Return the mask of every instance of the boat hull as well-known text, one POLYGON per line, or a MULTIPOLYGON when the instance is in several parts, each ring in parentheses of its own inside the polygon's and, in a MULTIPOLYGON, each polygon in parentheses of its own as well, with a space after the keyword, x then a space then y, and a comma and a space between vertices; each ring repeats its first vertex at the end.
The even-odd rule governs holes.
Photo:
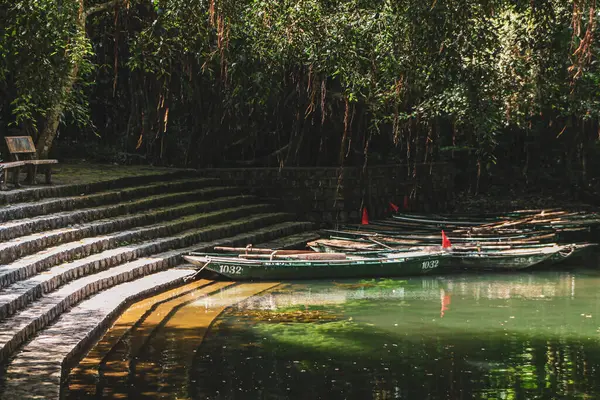
POLYGON ((539 253, 532 252, 528 254, 527 249, 517 250, 502 252, 493 253, 489 252, 473 253, 453 253, 451 262, 453 266, 466 269, 489 270, 515 270, 528 268, 542 265, 547 266, 561 262, 568 258, 575 256, 595 246, 594 244, 574 244, 572 245, 553 246, 545 248, 541 248, 539 253))
POLYGON ((483 253, 480 255, 475 254, 471 255, 456 255, 452 256, 451 263, 453 267, 462 269, 475 270, 500 271, 504 270, 508 271, 513 270, 525 269, 543 263, 548 262, 553 260, 555 254, 523 255, 517 255, 491 256, 488 254, 483 253))
POLYGON ((372 277, 389 277, 423 275, 438 272, 449 265, 445 262, 450 259, 447 253, 405 257, 390 257, 362 258, 358 260, 316 260, 246 260, 229 257, 195 256, 183 256, 186 260, 201 268, 208 270, 228 279, 237 280, 285 280, 308 279, 372 277))

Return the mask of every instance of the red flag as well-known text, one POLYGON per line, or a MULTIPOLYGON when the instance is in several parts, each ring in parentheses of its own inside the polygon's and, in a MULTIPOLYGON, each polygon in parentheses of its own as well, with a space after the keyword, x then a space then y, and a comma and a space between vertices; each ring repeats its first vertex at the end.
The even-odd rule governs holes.
POLYGON ((403 205, 405 210, 408 210, 409 206, 409 200, 408 195, 405 195, 404 198, 404 203, 403 205))
POLYGON ((364 209, 363 207, 362 218, 361 224, 363 225, 367 225, 369 224, 368 213, 366 207, 364 209))
POLYGON ((441 231, 442 235, 442 248, 449 248, 451 247, 451 243, 447 236, 446 235, 444 231, 444 230, 441 231))
POLYGON ((391 202, 389 202, 390 210, 392 210, 394 212, 398 212, 399 208, 398 206, 391 202))

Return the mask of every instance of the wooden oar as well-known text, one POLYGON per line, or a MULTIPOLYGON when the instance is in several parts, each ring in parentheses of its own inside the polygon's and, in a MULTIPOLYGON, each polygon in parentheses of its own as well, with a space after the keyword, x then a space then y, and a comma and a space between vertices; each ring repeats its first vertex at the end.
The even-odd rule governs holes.
POLYGON ((373 237, 367 237, 367 241, 368 240, 380 246, 390 250, 393 249, 393 248, 372 238, 373 237))
POLYGON ((214 247, 215 252, 216 251, 228 252, 233 253, 239 253, 243 252, 248 253, 252 253, 269 254, 273 252, 273 249, 263 248, 256 248, 251 246, 253 245, 249 245, 245 247, 234 247, 218 246, 214 247))
POLYGON ((309 254, 314 252, 311 250, 279 250, 264 248, 256 248, 252 247, 244 248, 229 247, 217 246, 214 249, 215 251, 219 251, 231 253, 237 253, 252 254, 250 253, 269 255, 275 253, 279 255, 309 254))
POLYGON ((238 257, 248 259, 275 259, 280 260, 284 259, 301 260, 345 260, 347 257, 345 253, 324 253, 310 252, 311 254, 306 253, 302 254, 268 254, 240 254, 238 257))

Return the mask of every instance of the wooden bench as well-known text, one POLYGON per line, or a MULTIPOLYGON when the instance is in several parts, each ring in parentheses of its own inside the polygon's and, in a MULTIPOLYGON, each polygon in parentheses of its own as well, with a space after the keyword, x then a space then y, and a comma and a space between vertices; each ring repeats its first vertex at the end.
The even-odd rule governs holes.
POLYGON ((19 178, 21 167, 26 167, 28 170, 27 183, 34 184, 38 168, 40 166, 45 169, 46 184, 51 184, 51 164, 58 164, 58 160, 48 159, 40 160, 36 159, 36 150, 31 136, 10 136, 5 138, 6 143, 12 160, 8 162, 0 163, 0 188, 5 190, 8 179, 8 172, 12 170, 13 174, 12 183, 18 188, 20 187, 19 178))

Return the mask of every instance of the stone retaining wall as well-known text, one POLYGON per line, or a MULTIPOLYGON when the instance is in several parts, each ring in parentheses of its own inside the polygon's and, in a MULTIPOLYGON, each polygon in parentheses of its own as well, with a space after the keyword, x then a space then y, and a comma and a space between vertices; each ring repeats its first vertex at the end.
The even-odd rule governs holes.
POLYGON ((365 169, 356 167, 336 168, 308 168, 304 167, 203 169, 198 172, 200 176, 218 178, 227 183, 242 188, 249 192, 275 201, 288 212, 294 212, 301 218, 330 225, 338 223, 348 223, 359 222, 362 207, 366 207, 371 218, 379 218, 389 213, 389 202, 412 211, 444 211, 451 203, 453 192, 454 170, 450 164, 441 163, 412 166, 400 165, 371 166, 365 169))

